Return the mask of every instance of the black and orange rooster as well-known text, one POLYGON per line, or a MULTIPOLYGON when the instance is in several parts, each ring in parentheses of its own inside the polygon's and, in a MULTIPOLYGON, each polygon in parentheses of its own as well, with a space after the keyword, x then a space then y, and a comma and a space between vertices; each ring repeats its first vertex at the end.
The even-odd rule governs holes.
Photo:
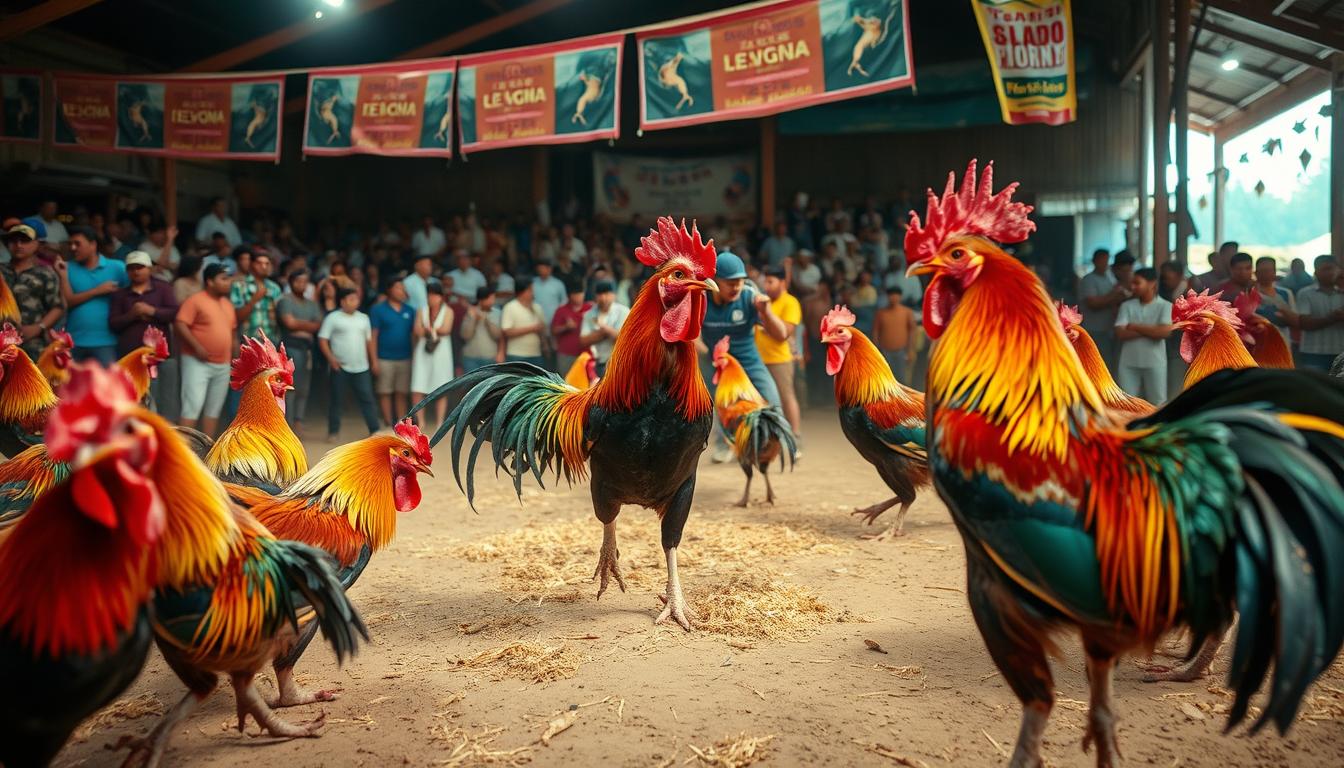
POLYGON ((768 476, 769 465, 779 458, 782 468, 791 467, 796 459, 796 442, 790 425, 779 407, 769 405, 756 389, 740 364, 729 352, 730 340, 726 335, 715 346, 712 357, 715 373, 711 382, 715 385, 714 400, 717 416, 726 434, 732 437, 734 454, 747 479, 738 507, 748 506, 750 487, 755 469, 759 469, 767 489, 767 503, 773 505, 775 498, 768 476))
MULTIPOLYGON (((277 495, 228 484, 229 493, 277 537, 303 542, 326 551, 337 562, 339 581, 347 591, 362 573, 373 553, 388 545, 395 535, 398 513, 416 509, 422 496, 417 473, 431 475, 432 455, 427 438, 408 420, 397 424, 393 435, 377 435, 330 450, 317 465, 277 495)), ((272 706, 291 706, 336 698, 333 691, 307 692, 293 681, 292 669, 317 631, 315 621, 301 627, 299 640, 291 650, 273 662, 279 694, 272 706)))
POLYGON ((70 474, 38 501, 0 548, 0 675, 7 693, 0 698, 0 764, 13 767, 48 765, 81 721, 120 695, 140 673, 153 639, 148 608, 153 586, 153 552, 165 527, 165 506, 155 486, 144 476, 160 452, 156 435, 142 425, 117 428, 136 401, 130 382, 123 374, 84 368, 62 393, 67 398, 50 416, 46 446, 63 467, 70 462, 70 474), (87 421, 93 426, 75 435, 73 420, 87 421))
POLYGON ((459 458, 469 433, 476 437, 467 459, 466 493, 470 502, 474 495, 474 466, 483 440, 493 442, 492 460, 512 475, 516 493, 529 472, 541 482, 547 469, 571 482, 592 473, 591 492, 596 515, 604 526, 604 537, 595 578, 600 578, 599 598, 612 576, 625 589, 618 562, 615 521, 624 503, 652 508, 659 514, 668 575, 664 609, 655 622, 672 619, 689 631, 691 626, 677 571, 677 552, 694 494, 698 457, 706 446, 714 407, 697 365, 694 340, 699 336, 706 308, 704 291, 718 289, 713 280, 716 257, 712 242, 704 243, 694 225, 690 231, 665 216, 634 252, 641 263, 657 270, 642 288, 617 339, 605 374, 593 388, 578 392, 555 375, 523 362, 485 366, 442 386, 411 410, 411 416, 433 400, 449 395, 462 397, 430 442, 435 445, 451 428, 454 473, 460 487, 459 458))
POLYGON ((1107 407, 1123 414, 1130 414, 1134 417, 1150 414, 1156 407, 1144 399, 1128 394, 1115 381, 1090 334, 1082 326, 1082 317, 1077 307, 1058 301, 1056 307, 1061 326, 1078 357, 1084 371, 1095 387, 1107 407))
POLYGON ((1326 376, 1271 370, 1222 370, 1151 415, 1128 423, 1106 406, 1069 345, 1046 291, 1033 272, 994 243, 1022 241, 1033 229, 1028 206, 1010 200, 1016 184, 994 195, 990 167, 978 181, 973 160, 958 192, 952 175, 941 199, 930 190, 926 219, 912 215, 905 242, 911 275, 931 275, 924 306, 925 328, 935 340, 928 380, 928 456, 936 486, 965 541, 971 611, 998 669, 1023 704, 1022 723, 1011 766, 1041 766, 1040 745, 1056 693, 1047 658, 1054 630, 1074 627, 1082 634, 1091 699, 1083 746, 1097 745, 1097 765, 1111 767, 1118 758, 1110 687, 1114 661, 1124 652, 1152 647, 1165 633, 1188 625, 1197 645, 1227 629, 1237 611, 1242 619, 1228 677, 1235 696, 1228 724, 1244 720, 1252 695, 1274 671, 1257 729, 1270 722, 1286 731, 1307 688, 1334 659, 1344 638, 1344 486, 1344 388, 1326 376))
POLYGON ((46 378, 36 365, 21 348, 22 337, 13 325, 7 323, 0 327, 0 453, 12 459, 28 448, 41 443, 48 416, 56 404, 57 398, 46 378))
POLYGON ((875 345, 854 326, 856 317, 848 308, 837 306, 823 318, 820 329, 822 342, 828 346, 826 369, 834 378, 834 388, 842 429, 847 438, 863 457, 876 468, 881 478, 896 495, 892 498, 855 511, 870 525, 889 508, 900 503, 897 518, 889 528, 872 538, 883 540, 903 535, 903 522, 920 489, 929 486, 929 473, 925 450, 925 407, 923 394, 900 383, 875 345))
POLYGON ((241 345, 238 357, 231 363, 230 386, 242 392, 236 416, 205 455, 206 466, 225 482, 255 487, 274 494, 308 471, 307 452, 285 418, 285 393, 293 388, 294 363, 286 354, 282 343, 278 349, 263 333, 261 339, 248 337, 241 345))
POLYGON ((49 342, 39 355, 36 365, 53 389, 57 389, 69 379, 69 366, 72 361, 73 340, 67 331, 60 329, 52 329, 48 332, 49 342))

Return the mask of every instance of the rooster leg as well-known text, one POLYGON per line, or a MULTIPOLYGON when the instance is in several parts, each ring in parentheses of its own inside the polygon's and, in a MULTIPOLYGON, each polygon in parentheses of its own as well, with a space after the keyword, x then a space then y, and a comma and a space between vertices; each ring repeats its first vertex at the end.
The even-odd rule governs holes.
POLYGON ((1086 665, 1090 692, 1089 720, 1082 744, 1085 753, 1095 744, 1097 748, 1097 768, 1113 768, 1121 756, 1116 742, 1115 731, 1116 716, 1114 715, 1111 691, 1114 657, 1107 655, 1094 655, 1094 649, 1088 648, 1086 665))
POLYGON ((1180 666, 1171 666, 1158 664, 1140 665, 1145 672, 1141 677, 1142 682, 1190 682, 1208 677, 1209 669, 1221 645, 1223 635, 1221 633, 1206 638, 1196 656, 1187 663, 1180 666))
POLYGON ((890 499, 862 509, 855 509, 851 514, 863 516, 865 523, 870 525, 882 514, 893 506, 898 503, 899 499, 897 496, 890 499))
POLYGON ((599 562, 594 574, 593 579, 600 579, 600 586, 597 595, 598 600, 608 587, 609 580, 613 575, 622 592, 626 592, 626 586, 619 568, 619 552, 616 541, 616 528, 614 520, 604 524, 604 536, 599 558, 599 562))
POLYGON ((667 590, 665 595, 659 598, 666 604, 654 624, 661 624, 670 618, 674 620, 686 631, 691 631, 693 626, 689 618, 691 614, 683 595, 679 580, 677 566, 677 547, 670 547, 666 552, 668 575, 667 590))
POLYGON ((742 465, 743 472, 746 474, 746 485, 744 489, 742 497, 735 505, 744 508, 748 506, 749 500, 749 493, 750 487, 753 477, 753 470, 749 463, 742 465))
POLYGON ((129 739, 125 737, 114 748, 131 745, 131 752, 122 764, 122 768, 157 768, 162 758, 172 732, 213 690, 212 686, 209 691, 202 693, 190 691, 186 694, 169 710, 163 716, 148 736, 142 739, 129 739))
POLYGON ((291 724, 276 716, 253 685, 253 674, 232 674, 231 679, 235 694, 238 718, 238 731, 244 731, 247 716, 251 715, 262 729, 272 736, 284 738, 296 738, 317 737, 317 731, 324 723, 324 714, 313 721, 301 726, 291 724))

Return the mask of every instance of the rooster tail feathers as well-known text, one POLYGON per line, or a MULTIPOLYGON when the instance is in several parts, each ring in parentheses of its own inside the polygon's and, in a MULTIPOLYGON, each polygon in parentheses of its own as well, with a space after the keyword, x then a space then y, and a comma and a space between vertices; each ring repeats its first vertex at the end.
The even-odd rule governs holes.
POLYGON ((282 592, 281 598, 287 620, 299 631, 299 611, 305 607, 311 607, 324 636, 331 644, 340 663, 353 656, 357 650, 359 639, 369 640, 368 630, 358 613, 345 594, 345 590, 335 572, 333 559, 321 550, 298 542, 278 540, 274 544, 278 550, 278 561, 287 582, 298 594, 282 592))
POLYGON ((760 462, 758 457, 764 453, 771 440, 777 440, 781 448, 780 455, 781 469, 791 469, 795 461, 797 449, 796 439, 790 426, 781 409, 777 405, 764 408, 758 408, 743 415, 739 433, 742 437, 736 440, 737 453, 743 463, 753 466, 759 466, 760 462))

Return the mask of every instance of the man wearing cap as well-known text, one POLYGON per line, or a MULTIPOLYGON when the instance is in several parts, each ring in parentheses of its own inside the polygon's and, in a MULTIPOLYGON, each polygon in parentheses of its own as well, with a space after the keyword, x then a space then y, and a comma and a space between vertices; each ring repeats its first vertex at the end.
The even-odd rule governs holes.
POLYGON ((19 330, 24 339, 22 349, 36 361, 47 341, 47 332, 63 317, 64 309, 59 278, 53 269, 37 261, 40 234, 31 224, 23 223, 10 227, 4 234, 5 243, 11 254, 10 264, 0 264, 0 275, 8 285, 15 298, 20 313, 19 330))
POLYGON ((237 315, 229 297, 232 278, 223 264, 212 264, 203 270, 203 290, 189 297, 179 308, 174 325, 181 352, 181 425, 195 428, 200 420, 202 432, 214 437, 229 388, 230 361, 238 348, 237 315))
POLYGON ((580 342, 585 346, 592 346, 598 378, 604 376, 614 346, 614 342, 630 311, 628 307, 616 301, 615 285, 607 280, 601 280, 594 284, 594 305, 583 317, 580 342))
MULTIPOLYGON (((172 328, 179 306, 170 284, 152 276, 152 260, 146 252, 136 250, 126 255, 125 268, 130 284, 111 295, 108 323, 117 336, 116 354, 119 358, 142 346, 145 331, 152 326, 162 332, 172 345, 172 328)), ((179 417, 178 360, 175 355, 159 363, 157 377, 151 380, 150 393, 159 412, 171 420, 179 417)))
POLYGON ((75 226, 70 228, 69 240, 74 261, 57 260, 56 271, 60 279, 62 295, 69 312, 66 327, 74 343, 72 355, 76 361, 95 359, 104 365, 110 365, 116 361, 116 339, 109 324, 110 295, 129 284, 124 263, 103 257, 98 251, 96 233, 89 227, 75 226))
MULTIPOLYGON (((769 296, 746 283, 746 269, 742 259, 726 250, 717 257, 715 278, 720 290, 711 294, 697 347, 701 353, 708 354, 709 348, 726 335, 730 341, 729 350, 742 366, 755 387, 770 405, 781 406, 778 388, 760 356, 755 341, 755 328, 759 324, 770 338, 781 341, 788 337, 788 327, 771 309, 769 296)), ((729 457, 726 439, 716 419, 715 433, 720 437, 715 443, 714 462, 724 462, 729 457)))

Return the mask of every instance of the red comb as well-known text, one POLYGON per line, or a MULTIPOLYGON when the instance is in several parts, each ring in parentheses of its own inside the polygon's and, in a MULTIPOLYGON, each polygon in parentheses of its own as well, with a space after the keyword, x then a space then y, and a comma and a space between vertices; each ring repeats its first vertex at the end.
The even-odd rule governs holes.
POLYGON ((59 342, 68 348, 73 348, 73 340, 69 333, 63 329, 50 329, 49 334, 50 338, 53 343, 59 342))
POLYGON ((821 334, 824 336, 833 331, 843 327, 853 327, 856 321, 856 317, 853 312, 843 305, 837 305, 822 319, 821 326, 821 334))
POLYGON ((641 238, 641 245, 635 249, 635 256, 643 264, 656 268, 676 257, 683 257, 691 260, 697 268, 698 273, 696 277, 701 279, 713 277, 715 273, 716 255, 712 239, 708 243, 703 242, 694 221, 690 230, 686 229, 684 219, 679 227, 670 216, 657 219, 657 230, 651 230, 649 235, 641 238))
POLYGON ((1028 217, 1034 207, 1010 200, 1019 183, 1013 182, 993 195, 993 162, 988 163, 976 186, 977 160, 971 159, 959 190, 955 192, 955 173, 950 174, 941 200, 930 188, 927 192, 926 220, 922 223, 917 212, 912 211, 904 242, 905 253, 910 264, 933 258, 949 236, 961 234, 983 236, 1001 243, 1021 242, 1035 229, 1035 224, 1028 217))
POLYGON ((70 379, 57 391, 60 399, 48 418, 45 440, 51 459, 69 462, 81 446, 93 442, 102 442, 107 436, 115 417, 126 408, 138 404, 135 388, 128 374, 116 366, 106 369, 95 363, 71 365, 70 379))
POLYGON ((1200 312, 1209 312, 1226 321, 1239 331, 1243 328, 1243 323, 1236 310, 1227 302, 1222 299, 1220 294, 1213 294, 1207 289, 1200 293, 1196 293, 1194 289, 1189 289, 1185 296, 1177 297, 1173 303, 1173 322, 1183 322, 1191 319, 1200 312))
POLYGON ((0 330, 0 347, 9 346, 13 345, 18 346, 22 344, 23 340, 22 336, 15 326, 10 323, 5 323, 0 330))
POLYGON ((165 334, 155 326, 147 326, 142 338, 142 344, 152 349, 155 357, 161 360, 167 359, 169 355, 169 350, 167 340, 165 334))
POLYGON ((285 374, 291 383, 295 364, 285 355, 283 343, 278 350, 263 332, 260 338, 252 337, 246 338, 240 348, 239 357, 232 362, 230 387, 239 391, 254 375, 267 370, 278 370, 285 374))
POLYGON ((399 422, 394 429, 395 433, 413 448, 421 462, 427 466, 432 465, 432 454, 427 438, 408 417, 399 422))
POLYGON ((1069 305, 1065 303, 1061 300, 1056 302, 1056 307, 1061 325, 1066 330, 1081 324, 1082 320, 1081 314, 1077 306, 1069 305))
POLYGON ((730 342, 729 337, 726 335, 717 342, 713 350, 713 359, 717 360, 727 355, 729 351, 730 342))

